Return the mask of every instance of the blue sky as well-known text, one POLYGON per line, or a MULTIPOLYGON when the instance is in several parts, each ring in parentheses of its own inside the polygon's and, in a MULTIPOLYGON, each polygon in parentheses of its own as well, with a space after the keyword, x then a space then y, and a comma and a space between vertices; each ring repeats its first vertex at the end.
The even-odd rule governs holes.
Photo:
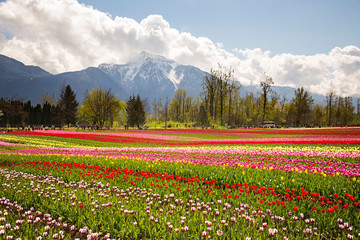
POLYGON ((161 0, 31 0, 0 0, 0 53, 18 60, 28 65, 36 65, 54 74, 70 71, 75 71, 105 63, 126 64, 143 51, 166 57, 184 65, 192 65, 208 72, 220 64, 226 68, 233 68, 235 79, 244 85, 257 85, 264 74, 271 75, 277 86, 303 87, 310 92, 325 94, 332 88, 342 95, 360 96, 360 4, 360 0, 320 0, 316 1, 302 0, 254 0, 244 1, 226 0, 222 1, 206 0, 183 0, 179 1, 161 0))
POLYGON ((189 32, 196 37, 207 37, 216 42, 222 43, 225 49, 230 50, 236 48, 261 48, 269 51, 273 54, 287 53, 298 54, 306 54, 326 53, 335 47, 344 47, 348 45, 360 46, 360 0, 347 0, 343 1, 325 0, 314 1, 304 0, 300 1, 278 0, 256 0, 248 1, 226 0, 222 1, 206 0, 184 0, 178 1, 150 0, 135 0, 131 1, 123 0, 80 0, 79 2, 91 5, 100 10, 109 13, 114 17, 119 16, 132 18, 139 22, 150 14, 160 14, 169 22, 172 27, 182 31, 189 32))

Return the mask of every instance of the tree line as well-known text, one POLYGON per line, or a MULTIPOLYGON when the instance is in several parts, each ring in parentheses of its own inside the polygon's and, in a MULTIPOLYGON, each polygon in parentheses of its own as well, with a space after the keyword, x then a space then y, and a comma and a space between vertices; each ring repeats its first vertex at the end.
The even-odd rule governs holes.
POLYGON ((221 126, 230 128, 237 127, 260 127, 264 121, 273 121, 277 126, 286 127, 345 126, 360 125, 360 98, 355 106, 353 97, 337 95, 331 88, 326 95, 326 101, 324 105, 315 103, 309 92, 302 87, 295 90, 293 98, 289 100, 275 92, 272 88, 274 82, 271 76, 264 74, 260 80, 257 93, 246 93, 244 97, 240 95, 241 84, 233 78, 234 73, 232 69, 227 70, 220 65, 215 69, 211 69, 210 74, 205 76, 202 81, 202 91, 198 97, 189 96, 185 89, 178 89, 172 99, 166 99, 156 98, 149 104, 147 99, 143 99, 138 95, 131 96, 124 102, 120 100, 120 96, 112 94, 111 90, 95 89, 85 94, 85 98, 81 106, 76 99, 76 95, 69 85, 61 87, 58 101, 56 101, 54 95, 44 94, 37 105, 32 106, 30 101, 24 102, 18 99, 0 98, 0 126, 11 126, 15 127, 31 125, 77 126, 82 125, 106 127, 121 126, 140 128, 145 125, 158 124, 165 128, 180 126, 201 127, 216 127, 221 126))
POLYGON ((140 97, 131 96, 125 103, 120 100, 118 95, 112 94, 111 89, 105 90, 98 88, 86 93, 83 104, 80 106, 76 99, 76 95, 69 85, 61 87, 58 101, 56 101, 53 93, 50 97, 49 93, 44 94, 37 104, 33 107, 30 101, 24 102, 18 99, 0 98, 0 126, 5 127, 19 127, 26 128, 36 126, 49 126, 62 128, 64 126, 81 126, 101 128, 111 128, 115 121, 123 122, 124 111, 126 116, 125 124, 130 127, 141 127, 146 121, 145 117, 144 102, 140 97))
POLYGON ((21 127, 39 125, 49 126, 52 125, 61 126, 74 124, 76 121, 76 114, 79 104, 76 99, 76 95, 69 85, 66 86, 62 86, 60 92, 58 101, 55 101, 54 93, 51 97, 47 92, 34 107, 30 101, 25 102, 19 99, 0 98, 0 126, 4 127, 11 126, 21 127))
POLYGON ((152 104, 153 108, 149 115, 150 121, 158 121, 165 122, 166 117, 171 121, 183 123, 190 123, 194 125, 201 126, 250 127, 260 127, 264 121, 273 121, 277 126, 284 127, 355 126, 360 126, 360 99, 358 99, 355 107, 354 100, 351 96, 342 96, 337 94, 334 90, 330 89, 326 95, 326 104, 315 104, 314 100, 309 92, 302 87, 295 90, 293 98, 289 100, 279 94, 272 89, 274 82, 271 76, 264 74, 259 84, 257 94, 251 93, 246 93, 245 96, 240 96, 240 91, 241 85, 232 79, 233 73, 231 69, 225 73, 221 66, 215 70, 211 70, 210 75, 204 77, 202 93, 196 99, 187 95, 186 91, 182 89, 178 89, 170 102, 166 102, 170 107, 163 106, 161 99, 155 99, 152 104))

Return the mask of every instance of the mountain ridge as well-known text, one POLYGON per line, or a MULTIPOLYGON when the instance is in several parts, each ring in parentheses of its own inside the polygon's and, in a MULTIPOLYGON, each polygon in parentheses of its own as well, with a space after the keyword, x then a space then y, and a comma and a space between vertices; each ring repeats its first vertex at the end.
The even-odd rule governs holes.
MULTIPOLYGON (((129 96, 139 94, 142 98, 146 98, 151 101, 156 98, 161 97, 164 102, 166 98, 171 99, 177 89, 185 89, 190 96, 198 97, 202 89, 201 84, 205 75, 210 74, 192 66, 179 64, 173 60, 158 55, 154 55, 146 52, 142 52, 126 64, 111 64, 103 63, 95 67, 89 67, 80 71, 66 72, 54 75, 36 66, 27 66, 19 61, 0 54, 0 97, 20 97, 26 100, 31 100, 32 104, 36 104, 39 98, 46 93, 52 94, 53 93, 58 94, 62 85, 69 84, 75 92, 79 101, 82 102, 86 92, 96 88, 111 89, 114 94, 119 94, 122 100, 126 100, 129 96)), ((288 100, 292 98, 294 94, 295 88, 287 87, 273 86, 273 89, 288 100)), ((256 86, 241 86, 240 93, 243 97, 247 92, 256 94, 259 90, 256 86)), ((311 93, 316 103, 324 104, 325 97, 319 94, 311 93)))

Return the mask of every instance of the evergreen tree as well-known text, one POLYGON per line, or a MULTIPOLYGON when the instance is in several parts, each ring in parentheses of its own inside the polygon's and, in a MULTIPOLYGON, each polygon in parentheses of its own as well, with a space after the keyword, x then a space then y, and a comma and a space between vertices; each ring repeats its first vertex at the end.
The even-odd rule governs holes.
POLYGON ((60 127, 60 129, 63 125, 63 121, 64 117, 63 116, 63 112, 59 104, 55 105, 52 105, 51 110, 51 117, 52 115, 51 121, 51 125, 54 125, 56 127, 60 127))
POLYGON ((136 115, 135 110, 135 96, 130 96, 126 103, 127 122, 127 125, 133 127, 134 127, 135 123, 135 119, 136 115))
POLYGON ((50 125, 51 123, 52 118, 51 113, 52 115, 51 111, 52 105, 50 103, 46 102, 45 102, 42 107, 41 122, 42 125, 50 125))
POLYGON ((37 125, 41 123, 42 113, 42 108, 41 104, 38 103, 33 109, 31 114, 32 118, 32 123, 33 125, 37 125))
POLYGON ((65 123, 69 126, 71 125, 69 124, 75 124, 76 120, 76 116, 77 108, 79 104, 76 99, 76 95, 69 85, 65 86, 63 86, 61 90, 59 104, 63 112, 63 115, 65 123))
POLYGON ((146 122, 144 107, 143 103, 139 96, 139 94, 136 98, 135 103, 136 114, 136 118, 135 122, 138 128, 146 122))
POLYGON ((138 94, 137 97, 133 96, 132 97, 130 96, 127 102, 126 113, 127 111, 127 124, 131 127, 137 126, 139 128, 146 122, 145 113, 143 103, 138 94))

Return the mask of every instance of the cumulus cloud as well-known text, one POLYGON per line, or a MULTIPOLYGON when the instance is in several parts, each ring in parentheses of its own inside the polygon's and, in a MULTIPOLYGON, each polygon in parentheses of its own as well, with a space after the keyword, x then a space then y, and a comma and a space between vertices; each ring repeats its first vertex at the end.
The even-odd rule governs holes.
POLYGON ((257 84, 265 71, 273 77, 276 85, 298 87, 302 86, 311 91, 324 94, 331 88, 336 89, 342 89, 345 94, 360 94, 360 48, 355 46, 349 46, 342 48, 335 47, 327 54, 318 54, 309 56, 286 54, 271 56, 270 52, 259 49, 234 49, 232 53, 224 50, 222 43, 215 43, 205 37, 194 37, 189 33, 180 31, 171 27, 169 23, 159 15, 151 15, 143 19, 140 23, 132 19, 115 16, 115 17, 73 0, 8 0, 0 4, 0 53, 15 58, 29 65, 37 65, 53 73, 78 70, 91 66, 96 66, 102 63, 125 63, 142 51, 146 51, 173 59, 182 64, 196 66, 207 72, 219 63, 234 69, 236 78, 244 85, 257 84))
POLYGON ((246 69, 252 72, 246 77, 256 82, 259 78, 258 74, 264 71, 271 75, 277 84, 283 86, 300 87, 302 86, 313 92, 325 94, 331 89, 336 90, 338 94, 349 95, 360 95, 360 48, 353 46, 348 46, 343 48, 336 47, 327 54, 317 54, 309 56, 301 55, 281 54, 271 57, 269 52, 263 52, 259 49, 250 50, 250 49, 243 50, 235 49, 234 51, 240 55, 240 65, 242 69, 246 69))

